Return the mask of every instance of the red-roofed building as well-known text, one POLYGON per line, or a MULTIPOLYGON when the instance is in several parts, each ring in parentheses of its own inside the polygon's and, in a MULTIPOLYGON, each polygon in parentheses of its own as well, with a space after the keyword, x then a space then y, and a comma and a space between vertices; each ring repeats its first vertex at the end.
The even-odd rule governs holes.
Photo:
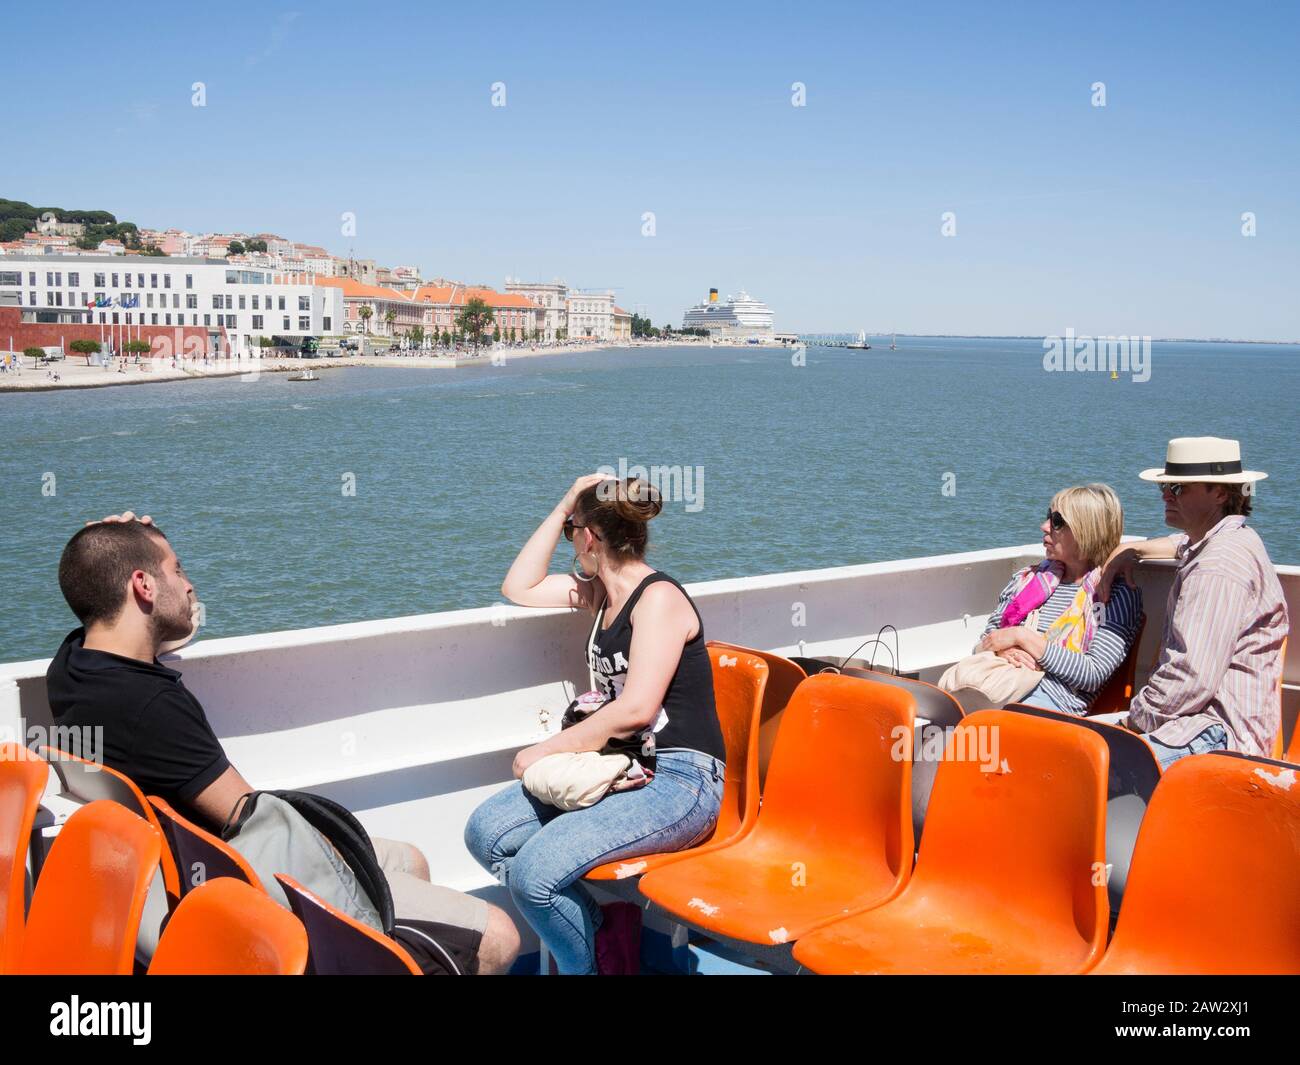
POLYGON ((434 309, 427 302, 417 300, 414 294, 367 284, 344 277, 316 277, 316 286, 342 289, 345 310, 345 329, 350 332, 389 337, 403 336, 415 326, 422 326, 428 334, 434 328, 434 309), (364 306, 370 309, 369 320, 361 313, 364 306))
POLYGON ((433 306, 433 324, 439 333, 456 331, 455 319, 470 299, 479 298, 494 311, 494 328, 499 329, 503 339, 529 340, 541 335, 545 325, 545 309, 526 297, 511 293, 502 293, 485 286, 468 286, 454 283, 445 285, 433 284, 422 285, 414 294, 414 298, 433 306))

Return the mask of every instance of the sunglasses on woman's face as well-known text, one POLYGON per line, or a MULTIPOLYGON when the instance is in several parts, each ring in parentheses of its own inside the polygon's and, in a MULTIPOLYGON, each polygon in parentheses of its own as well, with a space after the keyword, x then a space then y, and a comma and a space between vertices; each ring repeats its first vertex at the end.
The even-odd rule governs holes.
MULTIPOLYGON (((563 533, 567 541, 572 542, 574 538, 574 529, 586 529, 588 526, 575 523, 572 517, 565 519, 563 526, 563 533)), ((598 540, 601 538, 593 530, 592 535, 598 540)))
POLYGON ((1047 520, 1054 532, 1059 530, 1068 524, 1062 514, 1058 511, 1048 509, 1047 520))

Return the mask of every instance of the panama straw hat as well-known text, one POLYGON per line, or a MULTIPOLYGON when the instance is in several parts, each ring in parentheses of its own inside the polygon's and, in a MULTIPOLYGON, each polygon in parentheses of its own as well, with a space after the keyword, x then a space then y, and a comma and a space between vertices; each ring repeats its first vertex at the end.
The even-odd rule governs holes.
POLYGON ((1251 483, 1267 478, 1266 472, 1242 470, 1240 447, 1238 440, 1211 437, 1189 437, 1170 440, 1167 447, 1165 467, 1143 470, 1139 475, 1142 480, 1161 483, 1196 482, 1231 484, 1251 483))

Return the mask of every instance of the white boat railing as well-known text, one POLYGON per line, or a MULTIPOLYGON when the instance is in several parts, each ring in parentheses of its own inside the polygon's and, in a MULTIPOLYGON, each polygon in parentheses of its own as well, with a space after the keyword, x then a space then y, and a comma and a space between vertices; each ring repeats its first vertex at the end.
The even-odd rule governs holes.
MULTIPOLYGON (((462 843, 462 829, 472 808, 510 779, 513 753, 554 730, 572 691, 587 687, 581 652, 587 621, 576 612, 497 606, 196 642, 174 657, 188 687, 197 695, 234 766, 257 788, 312 788, 353 808, 372 834, 413 841, 430 857, 436 879, 500 899, 491 878, 472 861, 462 843)), ((1000 591, 1016 566, 1043 556, 1038 544, 990 550, 699 583, 687 586, 700 608, 708 637, 788 654, 845 657, 887 624, 898 628, 901 671, 933 680, 948 665, 971 650, 1000 591)), ((0 738, 17 738, 52 724, 43 681, 48 659, 0 665, 0 738)), ((1138 577, 1148 621, 1139 658, 1139 681, 1147 674, 1160 640, 1173 563, 1140 566, 1138 577)), ((1285 671, 1285 728, 1288 739, 1300 700, 1300 640, 1292 640, 1285 671)), ((1277 567, 1292 617, 1300 616, 1300 567, 1277 567)))

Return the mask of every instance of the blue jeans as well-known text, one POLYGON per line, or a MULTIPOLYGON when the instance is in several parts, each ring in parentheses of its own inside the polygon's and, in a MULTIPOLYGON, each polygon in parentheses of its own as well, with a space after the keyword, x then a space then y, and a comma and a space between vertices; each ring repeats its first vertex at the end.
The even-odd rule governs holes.
POLYGON ((1084 711, 1063 706, 1056 701, 1052 693, 1041 682, 1024 698, 1020 700, 1020 704, 1048 709, 1080 717, 1084 711))
POLYGON ((698 751, 676 749, 658 752, 655 779, 640 789, 610 794, 590 808, 565 812, 535 799, 518 780, 481 804, 471 815, 465 828, 465 843, 473 857, 509 889, 514 904, 551 953, 560 974, 595 974, 595 933, 601 922, 600 908, 580 879, 592 868, 609 861, 689 848, 709 835, 721 809, 724 764, 698 751))
POLYGON ((1223 726, 1218 724, 1209 726, 1191 740, 1187 746, 1172 747, 1162 743, 1149 734, 1144 734, 1143 738, 1150 744, 1160 764, 1162 771, 1166 770, 1176 761, 1185 756, 1217 750, 1226 750, 1228 746, 1227 733, 1223 726))

